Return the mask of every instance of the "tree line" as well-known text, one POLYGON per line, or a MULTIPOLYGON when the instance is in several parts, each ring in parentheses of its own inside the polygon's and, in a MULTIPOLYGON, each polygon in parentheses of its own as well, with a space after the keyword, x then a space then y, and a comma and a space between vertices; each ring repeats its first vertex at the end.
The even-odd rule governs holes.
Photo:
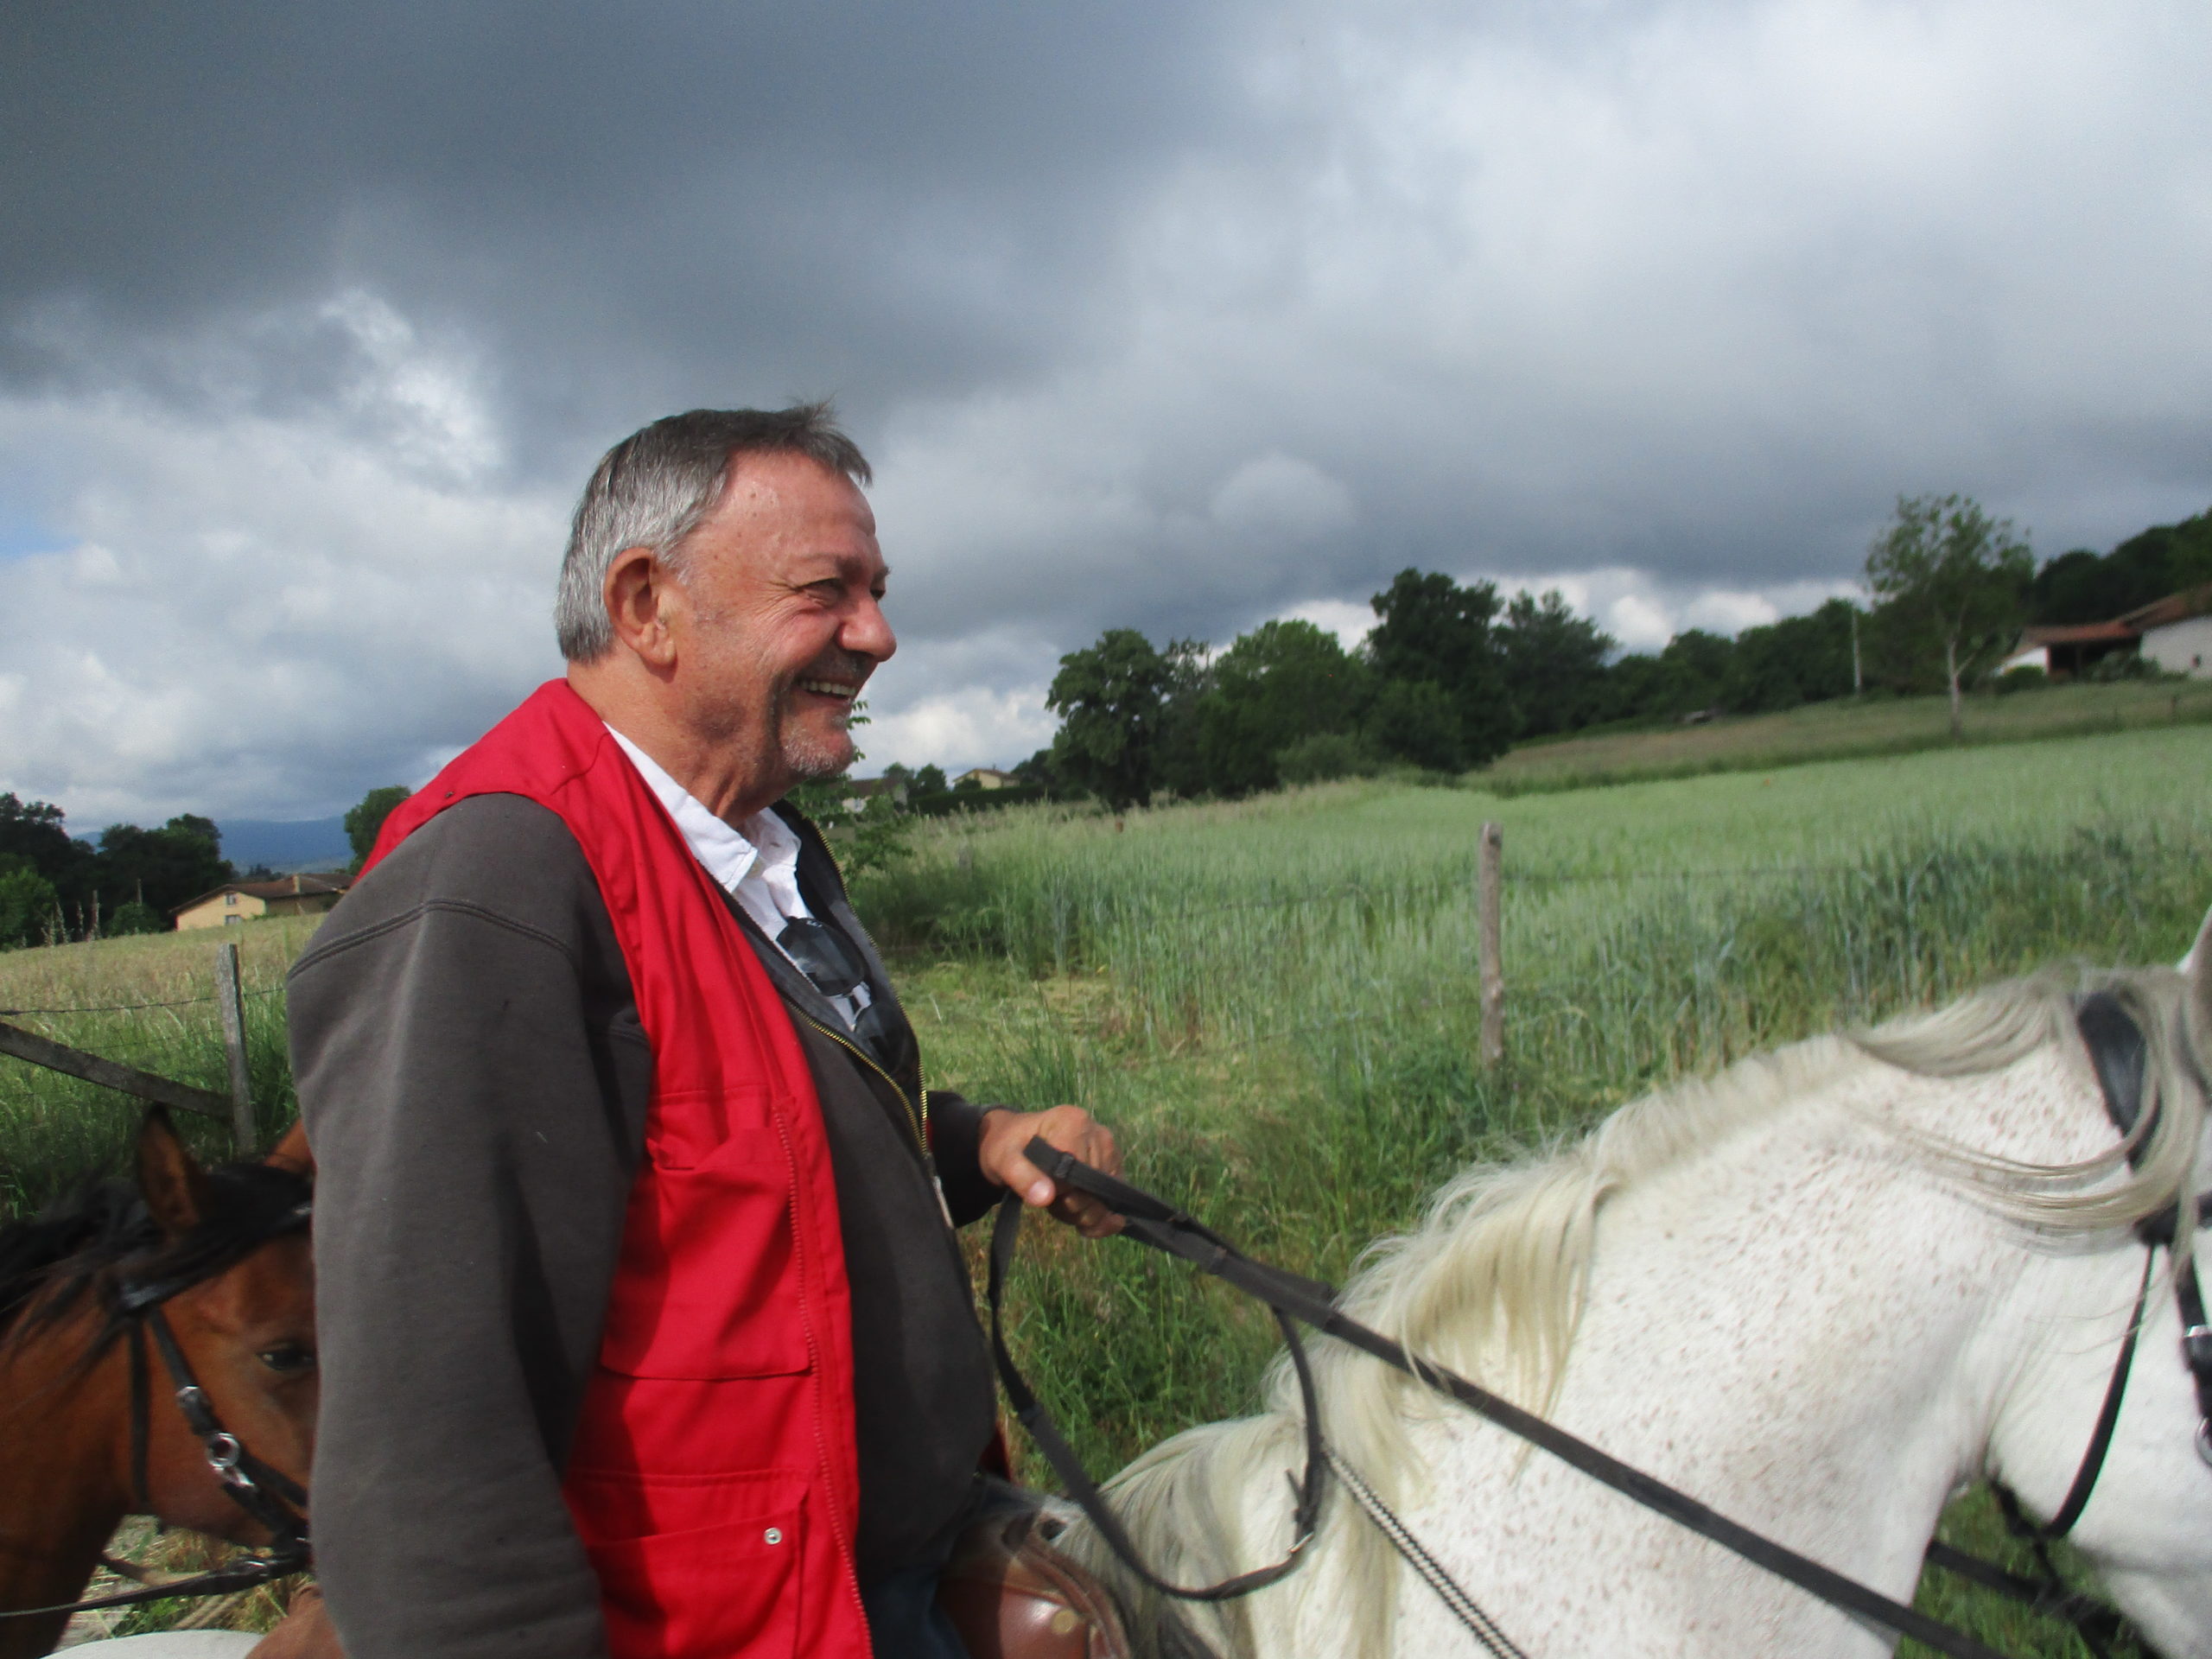
POLYGON ((1987 677, 2030 620, 2102 620, 2212 576, 2212 513, 2142 533, 2106 555, 2075 550, 2037 569, 2024 537, 1967 497, 1905 497, 1870 550, 1863 577, 1872 604, 1833 598, 1812 613, 1727 635, 1687 629, 1656 654, 1630 654, 1554 591, 1503 596, 1495 584, 1408 568, 1370 601, 1377 621, 1359 647, 1347 650, 1333 633, 1302 620, 1269 620, 1217 652, 1197 639, 1155 643, 1136 629, 1113 629, 1062 658, 1046 702, 1061 723, 1052 744, 1014 770, 1039 793, 1093 797, 1118 810, 1163 796, 1233 798, 1281 785, 1402 766, 1449 773, 1486 766, 1515 743, 1602 728, 1664 723, 1707 713, 1768 713, 1859 693, 1949 691, 1955 734, 1963 691, 1987 677))
POLYGON ((110 824, 92 844, 68 835, 61 807, 0 792, 0 949, 80 938, 168 930, 171 908, 236 878, 236 871, 220 851, 220 831, 212 820, 193 814, 178 815, 155 830, 126 823, 110 824))

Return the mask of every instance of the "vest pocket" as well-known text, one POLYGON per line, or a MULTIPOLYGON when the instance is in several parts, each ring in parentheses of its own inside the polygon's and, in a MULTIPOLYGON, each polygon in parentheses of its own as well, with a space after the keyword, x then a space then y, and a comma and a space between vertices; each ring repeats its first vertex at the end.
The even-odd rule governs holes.
POLYGON ((594 1482, 572 1483, 571 1502, 588 1508, 578 1515, 581 1533, 600 1584, 611 1653, 615 1659, 785 1659, 796 1654, 804 1523, 804 1483, 785 1476, 692 1482, 646 1480, 626 1494, 630 1502, 601 1509, 594 1482), (624 1521, 676 1522, 678 1527, 632 1536, 601 1536, 603 1529, 626 1530, 624 1521), (713 1524, 683 1526, 712 1516, 713 1524))
POLYGON ((786 1374, 807 1370, 810 1358, 792 1286, 792 1203, 790 1166, 781 1136, 772 1128, 733 1128, 696 1162, 669 1167, 655 1154, 633 1188, 602 1336, 600 1363, 612 1371, 638 1377, 714 1380, 786 1374))

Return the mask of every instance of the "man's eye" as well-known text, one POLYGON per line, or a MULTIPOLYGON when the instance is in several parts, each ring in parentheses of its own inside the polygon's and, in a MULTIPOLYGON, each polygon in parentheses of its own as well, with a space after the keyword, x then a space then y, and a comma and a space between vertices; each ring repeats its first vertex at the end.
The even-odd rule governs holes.
POLYGON ((296 1375, 314 1368, 316 1363, 316 1355, 312 1349, 296 1342, 283 1342, 259 1352, 257 1357, 271 1370, 284 1376, 296 1375))

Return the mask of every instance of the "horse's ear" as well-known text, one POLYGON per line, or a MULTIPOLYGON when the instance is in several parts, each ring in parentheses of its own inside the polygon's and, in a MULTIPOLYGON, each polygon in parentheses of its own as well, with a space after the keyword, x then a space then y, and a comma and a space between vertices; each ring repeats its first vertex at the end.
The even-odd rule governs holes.
POLYGON ((209 1188, 205 1173, 176 1131, 165 1108, 156 1105, 148 1109, 137 1137, 136 1154, 137 1185, 149 1212, 166 1238, 174 1241, 193 1231, 200 1223, 209 1205, 209 1188))
POLYGON ((2201 1056, 2212 1059, 2212 911, 2209 911, 2194 944, 2181 964, 2188 980, 2189 1025, 2201 1056))
POLYGON ((267 1164, 312 1179, 315 1172, 314 1158, 308 1145, 303 1120, 298 1120, 284 1135, 264 1158, 267 1164))

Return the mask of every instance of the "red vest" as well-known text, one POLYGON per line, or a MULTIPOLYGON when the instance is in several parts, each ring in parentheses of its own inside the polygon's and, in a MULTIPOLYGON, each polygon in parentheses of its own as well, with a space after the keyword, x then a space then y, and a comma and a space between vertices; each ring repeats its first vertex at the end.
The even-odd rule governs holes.
POLYGON ((857 1488, 848 1289, 830 1154, 810 1074, 786 1012, 717 887, 597 715, 563 681, 550 681, 386 819, 370 866, 438 812, 474 794, 519 794, 559 814, 590 863, 620 944, 654 1062, 645 1160, 632 1192, 597 1365, 587 1390, 563 1491, 598 1577, 613 1659, 868 1659, 870 1646, 853 1567, 857 1488))

